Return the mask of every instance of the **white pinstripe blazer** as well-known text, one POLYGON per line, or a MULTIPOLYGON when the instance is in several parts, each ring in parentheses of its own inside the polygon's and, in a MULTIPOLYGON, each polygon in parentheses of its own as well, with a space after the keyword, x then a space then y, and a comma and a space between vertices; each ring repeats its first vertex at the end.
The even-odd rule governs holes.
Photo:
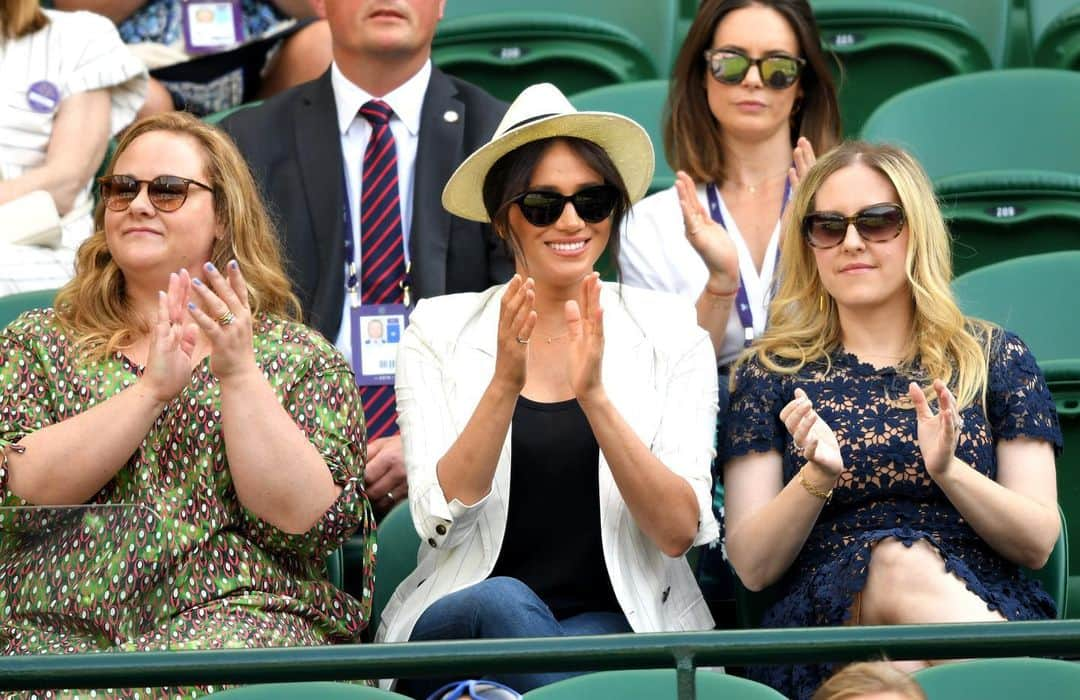
MULTIPOLYGON (((422 300, 413 313, 398 355, 396 389, 413 522, 421 538, 417 569, 396 589, 383 614, 376 641, 406 641, 421 613, 438 598, 484 580, 494 568, 504 537, 510 484, 510 434, 505 439, 489 494, 469 507, 455 499, 448 503, 436 477, 436 466, 471 417, 494 372, 499 306, 505 285, 479 293, 456 294, 422 300)), ((711 542, 720 534, 711 509, 711 472, 717 403, 717 374, 713 350, 707 334, 697 326, 693 307, 675 295, 625 287, 605 284, 601 294, 605 337, 602 377, 608 396, 634 431, 666 466, 686 479, 697 496, 700 514, 696 544, 711 542)), ((601 452, 599 459, 599 488, 602 543, 607 570, 617 599, 634 632, 648 632, 710 629, 715 625, 685 557, 666 557, 635 524, 601 452)))

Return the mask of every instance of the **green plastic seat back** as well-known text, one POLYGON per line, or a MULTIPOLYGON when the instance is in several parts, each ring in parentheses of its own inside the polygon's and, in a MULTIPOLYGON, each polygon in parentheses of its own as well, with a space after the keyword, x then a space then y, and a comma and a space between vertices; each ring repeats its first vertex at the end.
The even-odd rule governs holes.
POLYGON ((1028 0, 1030 7, 1031 26, 1034 48, 1034 61, 1036 65, 1074 70, 1080 70, 1080 4, 1074 0, 1028 0))
POLYGON ((230 688, 215 692, 214 697, 226 698, 230 700, 294 700, 304 698, 324 700, 347 700, 403 698, 407 696, 373 687, 343 683, 327 682, 299 682, 295 683, 263 684, 230 688))
MULTIPOLYGON (((1077 358, 1042 363, 1045 376, 1056 406, 1065 445, 1057 461, 1058 500, 1067 521, 1073 523, 1074 528, 1080 521, 1080 351, 1077 358)), ((1065 608, 1065 617, 1080 618, 1080 536, 1072 533, 1069 545, 1069 580, 1065 608)))
POLYGON ((1080 318, 1069 300, 1075 299, 1075 286, 1080 277, 1080 251, 1061 252, 1022 257, 973 270, 955 279, 952 287, 958 303, 965 314, 991 321, 1018 334, 1030 348, 1040 363, 1080 357, 1080 318))
POLYGON ((448 5, 433 42, 433 62, 447 72, 475 83, 502 99, 511 100, 526 86, 540 82, 553 82, 567 95, 603 85, 658 78, 669 72, 677 26, 677 5, 673 2, 640 3, 629 12, 623 0, 600 0, 585 6, 572 0, 550 0, 530 10, 498 0, 456 0, 448 5))
POLYGON ((372 633, 376 631, 383 611, 391 596, 398 586, 416 567, 418 551, 421 544, 420 539, 414 527, 407 502, 402 502, 393 508, 378 525, 375 579, 375 587, 369 629, 372 633))
POLYGON ((612 112, 624 115, 639 123, 646 129, 653 145, 656 162, 656 168, 649 193, 670 187, 674 184, 674 174, 664 156, 662 129, 662 120, 668 93, 668 80, 652 80, 626 84, 612 85, 598 88, 572 95, 569 99, 578 110, 612 112))
POLYGON ((1068 521, 1064 513, 1064 509, 1059 505, 1059 513, 1061 517, 1061 528, 1059 536, 1049 558, 1044 566, 1038 570, 1024 569, 1025 573, 1030 577, 1040 582, 1043 588, 1056 603, 1058 619, 1064 618, 1068 604, 1069 590, 1069 566, 1070 558, 1069 551, 1068 521))
MULTIPOLYGON (((583 698, 617 698, 621 700, 673 700, 677 697, 676 674, 674 670, 629 670, 592 673, 574 677, 529 691, 522 696, 529 700, 579 700, 583 698)), ((728 700, 778 700, 785 697, 771 688, 747 679, 720 673, 698 670, 695 674, 696 693, 698 698, 724 698, 728 700)))
POLYGON ((812 0, 812 5, 825 48, 835 53, 844 69, 837 75, 842 118, 846 134, 857 135, 863 123, 875 108, 887 99, 909 88, 943 78, 993 68, 990 53, 971 25, 960 16, 922 3, 902 0, 812 0))
POLYGON ((14 320, 22 313, 34 309, 52 307, 57 289, 47 289, 0 296, 0 328, 5 327, 14 320))
POLYGON ((1023 12, 1013 13, 1014 0, 907 0, 948 12, 962 19, 967 23, 986 49, 995 68, 1000 68, 1019 63, 1028 64, 1030 60, 1030 34, 1025 23, 1018 20, 1023 18, 1023 12))
POLYGON ((1080 664, 1059 660, 1032 658, 997 658, 943 664, 915 672, 914 677, 926 693, 929 700, 955 700, 959 698, 978 698, 982 700, 1059 700, 1076 697, 1080 684, 1080 664))

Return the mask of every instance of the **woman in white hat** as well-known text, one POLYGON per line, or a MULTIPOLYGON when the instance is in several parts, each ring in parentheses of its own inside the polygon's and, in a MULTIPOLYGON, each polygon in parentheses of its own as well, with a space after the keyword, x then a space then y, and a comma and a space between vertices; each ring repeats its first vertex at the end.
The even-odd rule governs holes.
MULTIPOLYGON (((601 283, 593 268, 602 253, 617 254, 620 221, 629 206, 646 192, 654 168, 652 145, 640 125, 615 113, 576 112, 556 87, 544 83, 527 88, 511 106, 491 141, 468 158, 449 180, 442 197, 446 209, 465 218, 489 222, 514 252, 518 272, 510 283, 481 292, 423 300, 414 311, 398 357, 396 387, 414 523, 422 539, 417 569, 398 587, 386 609, 377 637, 381 641, 542 636, 710 629, 714 624, 683 554, 692 546, 714 540, 719 532, 709 504, 717 389, 715 363, 708 334, 697 326, 692 305, 676 296, 601 283)), ((569 674, 540 673, 499 678, 522 692, 569 674)), ((413 681, 408 689, 419 697, 429 686, 413 681)))

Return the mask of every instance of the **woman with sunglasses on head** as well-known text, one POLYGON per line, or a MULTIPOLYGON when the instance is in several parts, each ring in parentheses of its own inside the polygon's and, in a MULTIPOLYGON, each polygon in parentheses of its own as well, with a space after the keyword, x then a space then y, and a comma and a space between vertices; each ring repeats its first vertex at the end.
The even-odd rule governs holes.
MULTIPOLYGON (((414 312, 399 354, 396 387, 414 523, 422 539, 417 569, 394 591, 376 638, 382 641, 544 636, 709 629, 714 624, 683 555, 691 545, 711 541, 718 533, 710 506, 710 468, 716 404, 716 374, 708 336, 696 326, 690 306, 669 295, 602 284, 593 270, 602 253, 617 254, 620 221, 632 201, 644 194, 653 173, 653 147, 637 123, 616 114, 577 112, 553 85, 528 87, 511 106, 492 139, 460 165, 443 192, 444 207, 463 218, 490 222, 514 253, 518 272, 510 283, 482 292, 422 300, 414 312)), ((498 678, 521 692, 569 674, 533 673, 498 678)), ((421 697, 439 684, 410 681, 407 691, 421 697)))
MULTIPOLYGON (((94 650, 309 645, 357 641, 369 609, 325 581, 325 560, 355 530, 373 536, 372 514, 362 488, 364 432, 357 389, 348 365, 322 337, 294 321, 298 306, 283 268, 276 237, 249 171, 234 145, 219 131, 181 112, 139 121, 125 132, 101 182, 95 234, 79 249, 76 277, 57 295, 55 309, 27 312, 0 335, 0 506, 136 504, 156 515, 146 523, 134 566, 147 577, 100 579, 117 553, 109 546, 87 549, 81 540, 60 543, 78 557, 86 585, 58 588, 54 576, 58 562, 36 554, 34 543, 4 558, 3 599, 19 612, 0 626, 0 654, 94 650), (152 605, 115 606, 116 600, 153 601, 152 605)), ((371 577, 372 550, 368 539, 366 569, 355 574, 371 577)))
MULTIPOLYGON (((1054 455, 1062 440, 1053 401, 1033 356, 1017 336, 983 321, 963 316, 952 296, 950 239, 927 176, 909 154, 893 147, 849 142, 822 157, 801 181, 785 226, 778 287, 765 333, 737 363, 730 412, 718 460, 724 461, 728 556, 743 583, 753 591, 774 585, 777 601, 763 615, 767 627, 902 624, 1041 619, 1054 617, 1054 602, 1020 567, 1040 568, 1047 560, 1059 534, 1054 455)), ((808 698, 833 669, 829 666, 761 667, 752 672, 790 697, 808 698)), ((901 662, 901 668, 916 669, 935 662, 901 662)))

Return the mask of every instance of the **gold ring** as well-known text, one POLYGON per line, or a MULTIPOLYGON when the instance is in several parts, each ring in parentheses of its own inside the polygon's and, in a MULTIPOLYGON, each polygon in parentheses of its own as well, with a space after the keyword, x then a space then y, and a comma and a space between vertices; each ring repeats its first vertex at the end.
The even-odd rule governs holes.
POLYGON ((230 310, 228 310, 214 320, 221 326, 227 326, 233 323, 235 319, 235 314, 230 310))

